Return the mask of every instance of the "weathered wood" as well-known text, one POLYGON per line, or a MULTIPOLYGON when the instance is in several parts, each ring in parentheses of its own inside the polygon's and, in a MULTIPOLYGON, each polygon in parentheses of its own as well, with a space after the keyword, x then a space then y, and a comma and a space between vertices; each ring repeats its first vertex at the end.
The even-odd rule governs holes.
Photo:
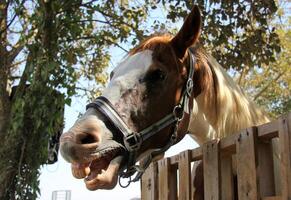
POLYGON ((159 188, 158 186, 159 192, 159 199, 168 200, 176 200, 177 198, 177 172, 171 168, 170 160, 169 158, 165 158, 165 159, 158 161, 159 181, 159 188))
POLYGON ((275 193, 275 195, 281 195, 282 188, 281 185, 281 173, 280 171, 281 167, 280 148, 280 144, 279 138, 273 138, 271 139, 272 147, 272 153, 270 157, 274 158, 273 159, 273 163, 274 171, 273 170, 274 175, 275 193))
POLYGON ((191 190, 192 186, 191 181, 191 151, 189 150, 182 152, 179 154, 180 158, 178 166, 179 170, 179 192, 178 199, 181 200, 190 200, 191 198, 191 190))
MULTIPOLYGON (((258 138, 261 140, 270 140, 270 139, 278 136, 278 121, 274 121, 269 123, 262 125, 258 127, 258 138)), ((220 142, 220 149, 223 153, 227 153, 232 154, 236 153, 236 143, 238 136, 239 138, 240 133, 237 133, 221 139, 220 142)), ((202 160, 202 147, 197 147, 199 148, 192 149, 191 152, 191 162, 195 161, 202 160)), ((171 165, 178 164, 179 160, 179 155, 175 155, 170 158, 171 165)))
POLYGON ((267 139, 269 140, 275 137, 278 137, 278 120, 276 120, 271 122, 258 126, 258 137, 261 139, 267 139))
POLYGON ((144 200, 154 200, 158 199, 158 167, 156 162, 150 164, 150 165, 143 175, 141 181, 141 199, 144 200))
POLYGON ((281 196, 271 196, 269 197, 265 197, 261 199, 263 200, 283 200, 281 196))
POLYGON ((231 155, 223 155, 223 153, 220 157, 220 169, 221 191, 221 200, 233 200, 234 198, 234 197, 233 190, 234 192, 233 185, 233 180, 232 163, 232 159, 231 155))
POLYGON ((142 199, 147 200, 189 199, 193 198, 194 190, 190 172, 191 166, 191 162, 201 160, 203 161, 203 171, 201 166, 201 176, 203 173, 204 193, 201 181, 201 198, 207 199, 217 199, 228 200, 235 199, 234 193, 233 170, 237 172, 238 186, 238 200, 254 200, 258 199, 267 200, 287 200, 291 198, 291 113, 279 120, 253 128, 246 129, 240 133, 229 136, 220 140, 220 142, 214 141, 209 142, 198 148, 188 151, 183 152, 177 155, 159 161, 148 170, 143 177, 142 184, 142 199), (275 152, 271 141, 277 137, 279 138, 280 147, 277 159, 279 158, 279 179, 278 174, 274 173, 275 169, 273 162, 277 162, 272 156, 275 152), (280 180, 280 186, 278 191, 274 190, 277 186, 275 178, 280 180), (236 166, 232 161, 232 156, 236 157, 236 166), (179 173, 179 183, 177 180, 177 169, 179 173))
POLYGON ((203 155, 202 151, 202 147, 198 147, 198 148, 192 150, 191 153, 191 161, 197 161, 202 159, 202 153, 203 155))
POLYGON ((221 139, 220 142, 220 148, 223 152, 224 153, 234 154, 236 151, 236 140, 239 134, 235 134, 231 135, 227 137, 221 139))
POLYGON ((258 153, 258 173, 260 180, 259 178, 260 193, 261 197, 264 197, 271 196, 275 195, 274 169, 273 164, 272 149, 272 145, 271 141, 266 142, 262 141, 259 141, 257 145, 258 153))
POLYGON ((255 128, 249 128, 241 133, 237 140, 236 146, 237 152, 237 166, 238 188, 238 194, 239 200, 254 200, 259 199, 259 190, 257 176, 257 168, 256 143, 257 136, 255 128))
POLYGON ((281 169, 280 167, 281 175, 281 185, 282 193, 281 191, 282 198, 287 200, 291 199, 291 114, 288 115, 280 119, 279 124, 279 131, 280 149, 281 163, 280 161, 281 169))
POLYGON ((215 200, 219 200, 220 194, 220 190, 219 186, 220 180, 219 181, 220 173, 219 175, 220 170, 219 157, 219 142, 217 141, 210 141, 212 142, 208 142, 203 145, 203 164, 204 184, 204 194, 204 198, 206 199, 215 200))
POLYGON ((202 160, 198 160, 200 161, 194 161, 193 163, 191 176, 191 180, 193 185, 192 190, 192 199, 197 200, 203 200, 204 198, 204 191, 203 174, 203 165, 202 160))

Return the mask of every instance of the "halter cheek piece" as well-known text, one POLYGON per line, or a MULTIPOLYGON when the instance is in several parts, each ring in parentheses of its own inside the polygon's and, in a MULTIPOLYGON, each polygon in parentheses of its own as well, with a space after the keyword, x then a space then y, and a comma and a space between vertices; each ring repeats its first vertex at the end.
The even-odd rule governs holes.
POLYGON ((127 153, 128 157, 126 166, 124 166, 120 173, 119 183, 121 187, 127 187, 131 182, 135 182, 139 180, 144 172, 151 162, 153 157, 166 151, 176 142, 177 138, 177 133, 179 122, 183 119, 184 113, 190 114, 191 110, 190 106, 189 101, 191 97, 193 89, 193 82, 194 68, 195 58, 193 54, 188 50, 190 56, 189 63, 189 72, 188 77, 183 93, 179 102, 173 109, 172 113, 169 114, 160 120, 139 132, 135 132, 131 131, 129 127, 124 122, 108 99, 103 96, 98 97, 95 101, 87 105, 86 109, 90 108, 94 108, 103 115, 113 128, 117 130, 114 134, 119 134, 116 136, 123 139, 123 146, 127 153), (136 165, 137 159, 137 153, 141 146, 143 142, 147 140, 151 137, 170 125, 174 125, 174 128, 168 142, 164 147, 156 149, 152 151, 146 156, 142 165, 136 165), (120 178, 129 178, 128 184, 125 185, 121 185, 120 178), (131 177, 137 172, 136 176, 132 181, 131 177))

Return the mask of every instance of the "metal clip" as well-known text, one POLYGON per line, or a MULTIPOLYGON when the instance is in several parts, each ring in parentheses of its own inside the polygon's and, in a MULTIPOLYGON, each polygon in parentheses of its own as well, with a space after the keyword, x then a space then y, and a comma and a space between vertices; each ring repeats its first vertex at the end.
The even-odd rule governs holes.
POLYGON ((120 186, 120 187, 125 188, 127 188, 130 184, 132 181, 131 180, 131 176, 128 177, 128 183, 127 183, 123 185, 121 182, 121 178, 125 178, 120 176, 119 177, 118 181, 120 186))
POLYGON ((181 105, 179 104, 175 106, 173 110, 173 114, 178 121, 181 121, 183 119, 184 115, 184 111, 181 105))

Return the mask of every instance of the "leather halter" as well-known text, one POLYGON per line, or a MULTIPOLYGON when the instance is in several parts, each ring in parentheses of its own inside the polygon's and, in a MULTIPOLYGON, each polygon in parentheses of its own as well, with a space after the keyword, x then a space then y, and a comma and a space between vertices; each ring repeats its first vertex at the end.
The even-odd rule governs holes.
POLYGON ((127 164, 119 174, 121 178, 129 178, 128 185, 122 185, 119 178, 119 183, 121 187, 127 187, 131 182, 135 182, 139 180, 142 175, 151 162, 153 157, 162 153, 169 149, 177 140, 177 132, 180 121, 183 119, 184 113, 190 114, 192 108, 190 106, 190 99, 192 95, 193 87, 193 82, 194 68, 195 58, 192 52, 188 51, 190 59, 189 60, 189 69, 188 78, 179 102, 178 104, 174 106, 173 111, 158 121, 148 127, 144 129, 139 132, 133 132, 122 119, 114 107, 106 97, 102 96, 98 97, 95 101, 87 105, 86 109, 90 108, 94 108, 102 114, 109 122, 111 126, 116 129, 118 133, 117 137, 122 138, 123 140, 123 147, 126 151, 128 156, 127 164), (161 148, 155 149, 146 156, 145 161, 142 165, 136 165, 137 160, 137 153, 142 143, 150 138, 162 130, 170 125, 174 125, 174 128, 168 142, 165 146, 161 148), (130 179, 137 171, 137 174, 133 180, 130 179))

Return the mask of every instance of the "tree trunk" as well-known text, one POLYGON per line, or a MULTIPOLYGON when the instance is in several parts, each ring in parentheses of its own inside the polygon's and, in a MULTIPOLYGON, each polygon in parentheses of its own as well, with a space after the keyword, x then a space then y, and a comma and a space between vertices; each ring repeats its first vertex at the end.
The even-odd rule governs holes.
MULTIPOLYGON (((13 185, 12 183, 16 174, 17 170, 15 170, 15 166, 11 165, 14 163, 8 161, 15 156, 14 152, 7 154, 3 150, 7 148, 6 138, 9 138, 8 134, 11 109, 11 104, 9 94, 10 86, 8 82, 10 73, 10 69, 11 61, 9 58, 9 53, 6 48, 7 44, 7 16, 8 2, 2 0, 0 3, 0 62, 0 139, 0 158, 1 156, 0 163, 0 199, 6 199, 7 190, 13 185)), ((12 146, 16 144, 14 144, 8 144, 12 146)))
POLYGON ((8 76, 9 72, 8 53, 6 49, 7 39, 6 28, 7 30, 7 18, 6 20, 7 12, 7 6, 5 2, 1 0, 0 5, 0 59, 0 111, 0 136, 2 139, 6 132, 9 123, 8 122, 10 110, 10 105, 8 87, 8 76))

